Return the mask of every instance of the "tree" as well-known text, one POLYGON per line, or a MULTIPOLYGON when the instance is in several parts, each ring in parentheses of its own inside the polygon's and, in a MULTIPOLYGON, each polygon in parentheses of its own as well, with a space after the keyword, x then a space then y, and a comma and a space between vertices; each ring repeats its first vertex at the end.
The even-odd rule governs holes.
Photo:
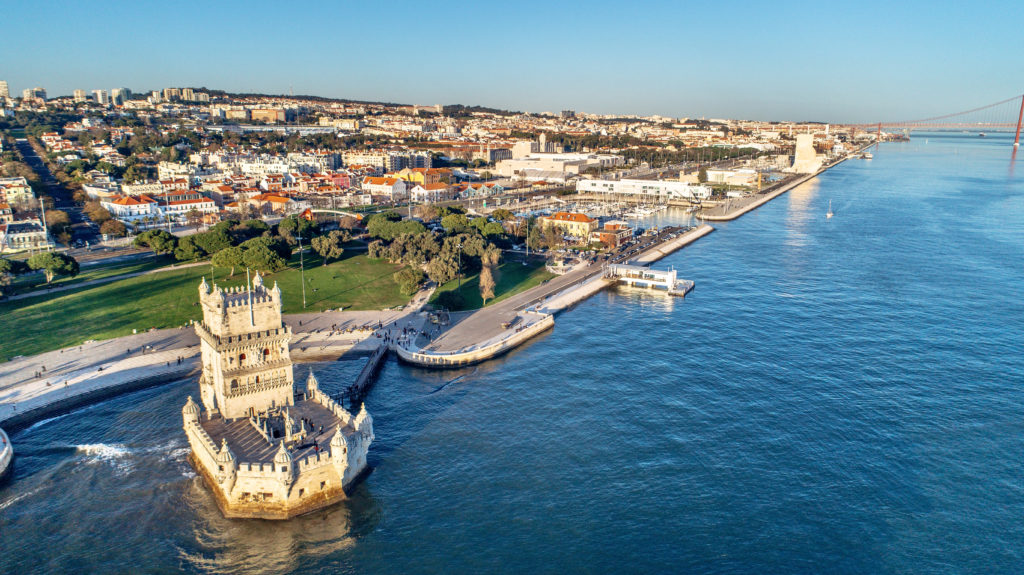
POLYGON ((482 233, 489 238, 497 237, 503 235, 505 231, 503 227, 500 223, 496 222, 489 222, 482 228, 482 233))
POLYGON ((217 228, 216 227, 206 232, 193 234, 192 237, 194 242, 207 254, 215 254, 226 248, 234 245, 233 240, 229 233, 222 228, 217 228))
POLYGON ((8 285, 12 282, 14 277, 28 271, 28 266, 23 262, 19 260, 10 260, 0 258, 0 296, 3 296, 3 287, 8 285))
POLYGON ((100 202, 96 201, 88 201, 83 208, 84 213, 95 223, 99 225, 108 220, 113 219, 111 213, 106 209, 101 206, 100 202))
POLYGON ((273 252, 283 260, 287 260, 291 255, 291 249, 285 240, 278 237, 270 237, 262 236, 248 240, 240 245, 244 251, 265 247, 273 252))
POLYGON ((141 247, 147 247, 153 250, 157 254, 165 254, 174 252, 178 241, 177 237, 164 230, 149 230, 137 236, 134 241, 134 245, 141 247))
POLYGON ((439 285, 441 285, 455 278, 458 272, 458 258, 457 254, 447 251, 439 254, 431 260, 427 265, 427 273, 430 279, 439 285))
POLYGON ((199 225, 202 221, 202 214, 199 210, 195 208, 191 208, 185 215, 187 221, 189 225, 193 227, 194 229, 198 229, 199 225))
POLYGON ((346 232, 335 230, 326 235, 313 238, 311 244, 313 248, 323 259, 323 265, 327 265, 329 258, 339 258, 344 251, 342 244, 348 240, 346 232))
POLYGON ((401 293, 405 295, 412 295, 416 293, 424 280, 424 275, 421 269, 413 266, 407 266, 393 275, 393 278, 399 285, 401 293))
POLYGON ((78 274, 79 270, 79 264, 74 258, 61 253, 51 252, 41 252, 30 257, 27 262, 30 269, 43 271, 46 278, 46 282, 50 283, 55 276, 74 276, 78 274))
POLYGON ((338 225, 340 229, 354 230, 360 227, 360 220, 352 216, 344 216, 338 221, 338 225))
POLYGON ((286 264, 285 260, 279 256, 276 252, 265 245, 261 244, 255 244, 244 251, 243 258, 243 263, 249 268, 265 272, 274 272, 284 268, 286 264))
POLYGON ((504 208, 498 208, 490 214, 491 218, 498 222, 504 222, 512 219, 515 217, 512 212, 504 208))
POLYGON ((707 171, 705 167, 701 167, 698 172, 698 182, 702 184, 708 182, 708 176, 707 171))
POLYGON ((480 294, 484 305, 486 305, 487 300, 495 297, 494 290, 496 286, 496 274, 501 252, 496 247, 490 246, 481 257, 482 268, 479 278, 479 284, 480 294))
POLYGON ((417 206, 414 210, 417 217, 426 222, 430 222, 439 218, 439 212, 436 206, 427 204, 417 206))
POLYGON ((305 239, 309 238, 314 233, 316 233, 317 227, 316 223, 306 219, 294 215, 284 218, 278 225, 278 233, 287 239, 298 237, 305 239))
POLYGON ((52 234, 56 235, 66 231, 71 225, 70 218, 66 212, 58 210, 50 210, 46 212, 46 224, 52 234))
POLYGON ((211 260, 213 264, 220 267, 230 268, 230 276, 234 275, 236 267, 242 266, 244 262, 243 258, 244 254, 242 248, 235 246, 227 247, 215 253, 211 260))
POLYGON ((178 241, 177 247, 174 250, 174 255, 176 259, 180 261, 197 260, 208 254, 199 246, 195 240, 194 236, 186 236, 178 241))
POLYGON ((470 226, 470 221, 464 214, 450 214, 442 217, 441 222, 442 227, 450 234, 465 232, 470 226))
POLYGON ((101 234, 116 237, 124 237, 127 233, 127 228, 124 223, 118 220, 110 219, 112 220, 105 221, 100 227, 101 234))

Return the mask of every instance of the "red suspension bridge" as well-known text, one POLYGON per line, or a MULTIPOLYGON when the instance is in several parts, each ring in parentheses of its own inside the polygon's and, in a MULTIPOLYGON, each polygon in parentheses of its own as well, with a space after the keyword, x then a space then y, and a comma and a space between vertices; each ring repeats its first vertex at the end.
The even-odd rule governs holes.
POLYGON ((979 131, 992 131, 1015 130, 1014 147, 1019 147, 1022 122, 1024 118, 1024 95, 1019 95, 1001 101, 964 111, 916 120, 852 125, 865 131, 876 130, 881 134, 882 129, 905 131, 922 130, 944 130, 953 129, 979 131))

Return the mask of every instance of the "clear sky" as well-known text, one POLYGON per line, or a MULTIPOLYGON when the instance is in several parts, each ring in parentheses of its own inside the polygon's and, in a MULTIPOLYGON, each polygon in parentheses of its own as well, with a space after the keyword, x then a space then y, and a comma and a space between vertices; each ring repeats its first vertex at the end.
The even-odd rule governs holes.
POLYGON ((776 2, 512 1, 475 2, 333 1, 147 1, 65 2, 14 0, 3 3, 0 42, 0 78, 9 82, 13 94, 38 84, 52 95, 70 94, 72 90, 126 87, 139 91, 174 86, 203 86, 238 92, 289 93, 413 104, 458 103, 537 112, 570 109, 587 112, 699 117, 863 122, 911 119, 968 109, 1024 93, 1024 2, 855 1, 776 2))

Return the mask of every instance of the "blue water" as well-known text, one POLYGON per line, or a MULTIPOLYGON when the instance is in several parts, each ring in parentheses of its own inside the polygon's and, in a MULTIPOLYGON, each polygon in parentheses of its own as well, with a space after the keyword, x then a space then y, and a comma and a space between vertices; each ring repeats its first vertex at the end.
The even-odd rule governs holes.
MULTIPOLYGON (((118 398, 13 435, 21 453, 13 482, 0 489, 0 571, 143 571, 365 573, 471 572, 918 573, 1016 573, 1024 570, 1024 303, 1024 158, 1013 175, 1006 138, 932 134, 875 149, 873 161, 851 160, 662 261, 698 286, 685 300, 628 290, 604 292, 558 317, 555 329, 500 360, 460 371, 434 372, 388 363, 368 400, 378 435, 370 459, 375 471, 345 504, 286 523, 224 520, 186 461, 178 410, 195 383, 182 382, 118 398), (835 218, 823 217, 831 199, 835 218)), ((346 382, 358 372, 359 363, 317 364, 321 381, 346 382)), ((684 220, 672 212, 658 221, 684 220)))

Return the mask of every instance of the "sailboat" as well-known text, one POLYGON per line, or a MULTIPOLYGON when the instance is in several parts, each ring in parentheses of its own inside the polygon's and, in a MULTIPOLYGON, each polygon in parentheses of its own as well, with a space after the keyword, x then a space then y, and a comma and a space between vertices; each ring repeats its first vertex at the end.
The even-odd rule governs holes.
POLYGON ((829 200, 829 205, 828 210, 826 214, 826 218, 832 218, 834 214, 831 207, 831 200, 829 200))

